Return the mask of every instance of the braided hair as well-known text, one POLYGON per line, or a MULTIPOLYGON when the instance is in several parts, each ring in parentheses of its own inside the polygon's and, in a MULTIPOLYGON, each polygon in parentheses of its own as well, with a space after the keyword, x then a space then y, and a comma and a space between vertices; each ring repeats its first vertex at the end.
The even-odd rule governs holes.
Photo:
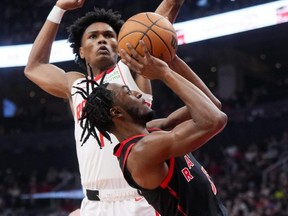
MULTIPOLYGON (((82 142, 82 146, 86 142, 91 135, 96 139, 101 149, 102 148, 100 139, 97 134, 96 129, 107 139, 112 143, 111 138, 108 132, 109 132, 114 125, 112 118, 109 112, 114 103, 114 93, 107 89, 108 83, 104 83, 104 80, 106 73, 105 71, 104 74, 99 84, 94 80, 85 75, 85 79, 79 83, 86 83, 86 90, 80 87, 74 86, 77 90, 74 94, 79 94, 86 100, 86 104, 82 110, 82 113, 80 119, 80 125, 83 129, 80 141, 82 142), (91 88, 92 92, 89 94, 91 88)), ((89 76, 93 78, 92 68, 89 65, 89 70, 92 76, 89 76)))
POLYGON ((118 36, 118 34, 124 22, 125 21, 121 19, 121 14, 120 14, 116 11, 102 9, 94 8, 94 11, 87 12, 85 16, 79 18, 70 26, 67 29, 69 35, 68 38, 68 42, 69 42, 74 54, 75 54, 75 61, 81 68, 86 70, 86 63, 85 59, 81 59, 80 55, 79 50, 81 46, 81 42, 83 34, 88 27, 92 24, 96 22, 101 22, 106 23, 111 26, 118 36))

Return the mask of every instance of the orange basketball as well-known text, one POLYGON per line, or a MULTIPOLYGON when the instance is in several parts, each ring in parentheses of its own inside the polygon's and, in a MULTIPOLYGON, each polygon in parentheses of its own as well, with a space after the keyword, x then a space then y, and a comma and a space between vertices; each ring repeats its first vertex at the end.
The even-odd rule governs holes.
POLYGON ((169 21, 169 20, 158 14, 151 12, 144 12, 135 15, 128 19, 123 25, 119 33, 118 38, 118 50, 123 49, 130 53, 126 45, 128 41, 143 57, 144 54, 141 45, 139 44, 139 40, 143 40, 145 43, 150 53, 154 56, 163 60, 168 63, 174 58, 178 46, 177 39, 177 35, 175 30, 173 26, 169 21))

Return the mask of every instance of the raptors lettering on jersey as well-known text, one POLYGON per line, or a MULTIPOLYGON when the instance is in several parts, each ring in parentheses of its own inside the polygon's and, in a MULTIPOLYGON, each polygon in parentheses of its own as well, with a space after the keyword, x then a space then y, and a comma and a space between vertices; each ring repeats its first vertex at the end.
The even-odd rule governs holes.
MULTIPOLYGON (((187 164, 187 167, 183 168, 181 171, 183 175, 187 181, 188 182, 190 182, 194 177, 191 173, 190 171, 193 166, 194 168, 194 164, 190 159, 190 158, 188 154, 187 153, 184 157, 185 160, 187 164)), ((203 166, 201 167, 201 171, 205 174, 211 185, 211 188, 215 196, 217 194, 217 190, 215 184, 214 184, 206 170, 205 170, 203 166)))

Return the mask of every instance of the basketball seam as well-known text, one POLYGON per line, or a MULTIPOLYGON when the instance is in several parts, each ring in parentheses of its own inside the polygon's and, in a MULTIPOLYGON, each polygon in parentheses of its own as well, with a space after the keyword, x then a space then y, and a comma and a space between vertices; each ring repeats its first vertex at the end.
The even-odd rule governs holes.
MULTIPOLYGON (((140 43, 139 45, 139 40, 147 40, 146 47, 150 50, 151 54, 152 55, 156 55, 163 60, 167 58, 167 57, 171 59, 173 55, 174 49, 174 37, 177 41, 177 35, 175 35, 175 31, 171 30, 171 28, 167 27, 168 28, 164 27, 164 26, 169 26, 163 22, 163 26, 158 23, 162 20, 166 18, 160 16, 160 17, 149 16, 151 12, 149 12, 143 13, 144 17, 140 20, 134 19, 132 17, 125 22, 130 22, 132 29, 129 29, 129 32, 124 35, 122 34, 121 38, 118 38, 118 43, 121 43, 125 38, 131 34, 136 33, 138 35, 136 40, 131 37, 131 41, 133 39, 134 48, 139 50, 140 43), (165 47, 166 51, 164 53, 164 50, 159 52, 156 50, 159 54, 153 53, 156 51, 154 51, 156 47, 153 47, 152 40, 153 37, 157 37, 159 41, 158 45, 162 44, 163 48, 165 47), (170 40, 169 37, 167 39, 163 40, 162 35, 168 34, 172 32, 170 40), (135 24, 139 25, 139 28, 143 28, 145 29, 137 30, 133 30, 133 25, 137 26, 135 24), (157 32, 158 29, 162 29, 162 32, 157 32), (165 56, 168 54, 169 52, 169 56, 165 56), (156 18, 154 22, 153 20, 156 18), (134 44, 136 42, 138 43, 134 44), (147 23, 150 22, 149 24, 147 23), (150 34, 147 33, 149 32, 150 34)), ((171 23, 172 27, 173 29, 173 25, 171 23)))
MULTIPOLYGON (((120 41, 126 36, 134 32, 139 32, 143 33, 143 37, 142 35, 141 39, 145 37, 146 35, 149 40, 151 43, 151 39, 148 37, 147 33, 149 30, 151 31, 158 36, 158 37, 163 43, 169 52, 170 56, 171 57, 172 57, 172 53, 169 47, 166 43, 156 31, 151 28, 154 26, 156 26, 161 28, 165 30, 174 33, 169 28, 165 28, 161 26, 157 25, 156 25, 159 20, 164 19, 161 17, 153 22, 149 17, 148 15, 147 17, 152 24, 149 26, 137 20, 132 19, 127 21, 135 22, 144 26, 148 28, 147 29, 146 31, 140 31, 134 30, 136 31, 130 31, 129 34, 123 35, 123 36, 120 40, 120 41)), ((153 56, 153 47, 151 44, 151 53, 153 56)), ((138 47, 139 43, 139 41, 135 47, 136 50, 138 47)))

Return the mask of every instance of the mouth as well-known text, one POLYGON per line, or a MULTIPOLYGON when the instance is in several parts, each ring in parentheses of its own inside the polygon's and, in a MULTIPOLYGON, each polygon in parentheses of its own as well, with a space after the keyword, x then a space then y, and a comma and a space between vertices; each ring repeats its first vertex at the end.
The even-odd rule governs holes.
POLYGON ((142 105, 143 104, 145 106, 149 107, 150 109, 149 103, 147 102, 143 99, 142 105))
POLYGON ((101 46, 97 51, 98 54, 104 54, 105 55, 110 54, 109 50, 104 46, 101 46))

